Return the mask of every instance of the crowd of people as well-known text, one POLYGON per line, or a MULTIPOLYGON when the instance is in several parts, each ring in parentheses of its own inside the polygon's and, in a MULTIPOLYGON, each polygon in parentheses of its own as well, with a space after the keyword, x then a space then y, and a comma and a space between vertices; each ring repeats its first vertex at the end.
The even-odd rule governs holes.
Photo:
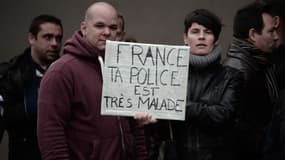
POLYGON ((8 62, 0 63, 0 141, 4 132, 8 133, 9 160, 29 159, 34 160, 166 160, 285 160, 285 154, 285 49, 285 2, 281 0, 258 0, 238 9, 233 19, 233 36, 229 49, 223 54, 219 40, 222 29, 222 21, 216 14, 207 9, 196 9, 185 15, 183 39, 185 44, 191 48, 190 52, 187 91, 185 121, 163 120, 157 119, 148 112, 138 112, 132 117, 100 115, 101 103, 106 40, 114 41, 137 42, 136 39, 127 35, 124 16, 113 6, 106 2, 95 2, 87 8, 79 29, 64 43, 62 54, 60 54, 63 34, 63 27, 60 19, 52 15, 46 14, 37 16, 32 20, 28 33, 29 46, 20 54, 8 62), (225 59, 220 58, 222 54, 226 55, 225 59))

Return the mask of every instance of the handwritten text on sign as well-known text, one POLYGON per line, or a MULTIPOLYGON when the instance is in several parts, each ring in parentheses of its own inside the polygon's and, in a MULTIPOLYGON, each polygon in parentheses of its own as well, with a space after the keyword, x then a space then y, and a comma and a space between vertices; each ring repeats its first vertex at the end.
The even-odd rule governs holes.
POLYGON ((152 44, 132 43, 123 42, 107 41, 105 53, 105 62, 103 74, 103 89, 101 115, 109 115, 132 116, 137 112, 149 112, 158 119, 165 119, 184 120, 185 118, 186 94, 188 77, 189 47, 183 46, 159 45, 152 44))

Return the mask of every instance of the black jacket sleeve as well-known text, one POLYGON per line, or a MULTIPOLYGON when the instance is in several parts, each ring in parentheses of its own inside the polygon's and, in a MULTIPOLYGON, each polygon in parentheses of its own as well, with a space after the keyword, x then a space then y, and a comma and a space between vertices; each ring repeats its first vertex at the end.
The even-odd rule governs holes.
POLYGON ((187 102, 186 111, 186 119, 189 123, 196 124, 209 128, 213 128, 220 127, 222 128, 233 123, 236 115, 236 110, 240 103, 240 98, 242 82, 243 82, 241 72, 228 71, 228 73, 224 76, 225 80, 220 80, 224 82, 221 83, 213 89, 203 95, 199 100, 194 102, 190 101, 187 102))

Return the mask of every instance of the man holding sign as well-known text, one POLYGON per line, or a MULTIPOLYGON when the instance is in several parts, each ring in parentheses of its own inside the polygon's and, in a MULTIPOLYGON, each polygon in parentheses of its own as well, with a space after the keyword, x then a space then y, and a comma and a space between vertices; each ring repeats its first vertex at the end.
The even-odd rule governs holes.
POLYGON ((102 91, 102 69, 106 40, 115 40, 117 33, 117 24, 118 17, 117 12, 114 7, 107 3, 103 2, 98 2, 93 4, 87 9, 84 21, 81 24, 80 31, 75 32, 71 39, 67 41, 64 47, 64 55, 55 63, 50 68, 43 79, 41 85, 39 98, 38 135, 39 144, 43 160, 48 159, 83 160, 145 160, 147 155, 145 146, 143 128, 137 124, 133 118, 113 116, 104 116, 100 115, 100 111, 102 91))

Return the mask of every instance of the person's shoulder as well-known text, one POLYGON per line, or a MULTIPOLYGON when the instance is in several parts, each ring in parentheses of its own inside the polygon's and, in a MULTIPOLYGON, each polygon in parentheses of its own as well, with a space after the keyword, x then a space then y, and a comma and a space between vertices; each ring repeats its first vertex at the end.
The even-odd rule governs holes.
POLYGON ((29 48, 26 48, 23 52, 17 55, 16 55, 9 60, 0 64, 1 69, 2 68, 0 72, 7 70, 9 70, 9 72, 16 72, 20 71, 21 72, 25 71, 33 66, 34 62, 33 62, 29 48))
POLYGON ((237 68, 227 65, 223 65, 224 70, 228 73, 233 74, 241 71, 237 68))
POLYGON ((235 71, 243 74, 247 74, 249 71, 250 73, 250 71, 252 67, 249 61, 246 61, 240 58, 234 57, 227 57, 223 63, 223 66, 226 67, 229 72, 235 71))
POLYGON ((241 79, 244 77, 244 73, 243 70, 241 70, 237 68, 225 65, 223 66, 226 74, 226 77, 236 79, 241 79))
POLYGON ((63 55, 58 59, 51 64, 48 69, 48 72, 65 72, 69 70, 73 70, 74 66, 75 68, 75 63, 78 61, 77 58, 68 54, 65 54, 63 55))
POLYGON ((3 75, 4 74, 9 70, 9 68, 13 65, 11 63, 7 62, 4 62, 0 63, 0 79, 3 75))
POLYGON ((18 68, 20 68, 20 63, 23 63, 20 61, 24 61, 22 60, 23 55, 18 55, 12 58, 8 61, 2 62, 0 64, 0 78, 1 78, 8 72, 14 69, 14 70, 18 68))

